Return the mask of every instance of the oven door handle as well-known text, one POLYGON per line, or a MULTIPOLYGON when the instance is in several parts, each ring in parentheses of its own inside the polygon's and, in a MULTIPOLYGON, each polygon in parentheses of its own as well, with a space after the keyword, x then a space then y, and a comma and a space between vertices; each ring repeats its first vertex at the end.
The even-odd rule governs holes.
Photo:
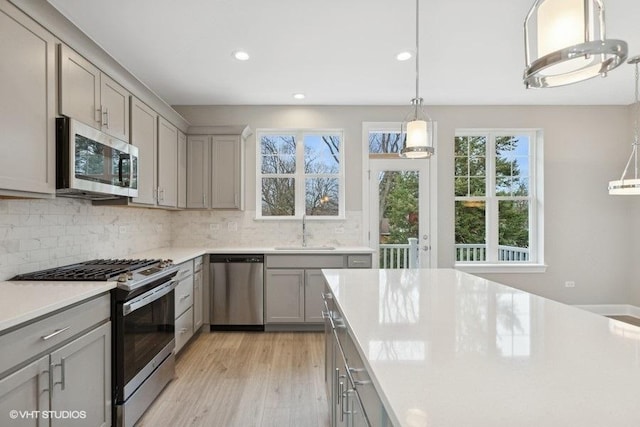
POLYGON ((123 315, 125 316, 150 303, 164 296, 170 292, 174 290, 178 283, 178 281, 173 280, 133 299, 123 304, 123 315))

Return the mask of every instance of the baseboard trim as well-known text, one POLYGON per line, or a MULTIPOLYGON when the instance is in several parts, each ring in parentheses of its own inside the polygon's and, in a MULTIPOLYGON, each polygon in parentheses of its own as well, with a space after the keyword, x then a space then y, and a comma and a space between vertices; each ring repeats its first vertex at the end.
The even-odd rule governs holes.
POLYGON ((625 315, 640 318, 640 307, 633 306, 628 304, 604 304, 602 305, 576 305, 574 306, 597 314, 608 316, 620 316, 625 315))

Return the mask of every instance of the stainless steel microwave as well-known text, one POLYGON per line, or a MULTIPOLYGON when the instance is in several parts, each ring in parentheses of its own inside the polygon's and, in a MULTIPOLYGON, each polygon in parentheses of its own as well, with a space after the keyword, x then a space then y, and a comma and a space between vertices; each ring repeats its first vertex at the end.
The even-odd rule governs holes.
POLYGON ((62 117, 56 119, 56 192, 58 196, 74 197, 98 200, 103 200, 124 197, 138 197, 138 148, 73 119, 62 117))

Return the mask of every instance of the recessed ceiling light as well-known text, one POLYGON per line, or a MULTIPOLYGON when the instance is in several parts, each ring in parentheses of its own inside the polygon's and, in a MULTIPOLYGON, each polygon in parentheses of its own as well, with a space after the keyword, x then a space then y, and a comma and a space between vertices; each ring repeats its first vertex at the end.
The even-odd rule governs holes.
POLYGON ((409 59, 413 56, 412 52, 408 51, 404 51, 397 54, 396 59, 399 61, 405 61, 409 59))
POLYGON ((244 51, 240 50, 238 50, 233 52, 233 57, 238 60, 243 61, 245 61, 249 59, 250 57, 248 53, 244 51))
POLYGON ((295 93, 294 95, 293 93, 293 98, 300 100, 305 99, 305 94, 301 93, 295 93))

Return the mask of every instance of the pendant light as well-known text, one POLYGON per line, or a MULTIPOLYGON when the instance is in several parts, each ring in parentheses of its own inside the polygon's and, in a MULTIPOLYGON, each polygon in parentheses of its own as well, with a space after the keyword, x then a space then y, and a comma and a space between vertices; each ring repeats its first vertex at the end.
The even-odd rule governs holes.
POLYGON ((635 68, 635 102, 634 106, 635 110, 634 118, 634 137, 632 145, 632 151, 621 177, 620 180, 609 182, 609 195, 640 195, 640 179, 638 179, 638 148, 639 140, 638 117, 640 113, 639 90, 639 73, 638 64, 640 61, 640 56, 636 56, 628 60, 628 64, 634 64, 635 68), (624 179, 633 159, 634 165, 634 175, 633 179, 624 179))
POLYGON ((523 79, 526 88, 541 88, 561 86, 589 79, 599 75, 605 77, 607 73, 622 64, 627 59, 627 43, 620 40, 606 39, 605 29, 604 5, 602 0, 536 0, 526 17, 524 22, 525 56, 526 66, 523 79))
POLYGON ((412 110, 406 118, 402 125, 401 133, 406 133, 406 139, 405 146, 401 151, 400 156, 406 158, 428 158, 435 153, 432 142, 433 134, 433 123, 430 118, 425 112, 423 108, 423 99, 419 95, 419 0, 416 0, 416 54, 415 58, 416 78, 416 92, 415 97, 411 100, 412 110))

